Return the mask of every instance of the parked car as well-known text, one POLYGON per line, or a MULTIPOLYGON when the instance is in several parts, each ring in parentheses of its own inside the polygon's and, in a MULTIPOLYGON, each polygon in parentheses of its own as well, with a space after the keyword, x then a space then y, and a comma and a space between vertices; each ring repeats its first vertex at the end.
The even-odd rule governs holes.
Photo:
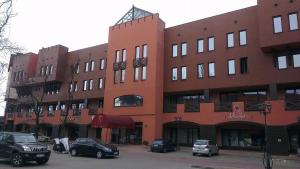
POLYGON ((151 149, 150 147, 151 152, 163 152, 165 153, 169 151, 176 151, 176 145, 174 143, 167 141, 166 141, 162 139, 157 139, 156 141, 155 139, 151 145, 151 149))
POLYGON ((198 155, 198 154, 201 155, 206 155, 210 157, 213 155, 217 155, 219 151, 218 146, 216 144, 212 144, 212 141, 210 140, 196 140, 193 146, 192 152, 193 150, 193 156, 198 155))
POLYGON ((21 166, 24 162, 29 161, 35 161, 39 164, 44 164, 48 162, 51 152, 49 147, 45 144, 38 143, 34 136, 31 134, 26 133, 10 132, 0 132, 0 158, 7 159, 11 161, 11 163, 15 166, 21 166))
POLYGON ((70 147, 70 152, 71 156, 83 155, 90 156, 94 156, 99 159, 105 157, 114 157, 119 156, 119 151, 116 146, 109 144, 106 143, 100 140, 97 140, 89 138, 79 138, 75 140, 75 141, 70 147))

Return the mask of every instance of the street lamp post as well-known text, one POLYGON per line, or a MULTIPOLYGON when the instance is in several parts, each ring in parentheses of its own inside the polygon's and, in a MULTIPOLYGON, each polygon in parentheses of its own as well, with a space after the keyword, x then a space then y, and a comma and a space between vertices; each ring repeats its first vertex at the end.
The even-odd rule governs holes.
POLYGON ((270 151, 270 149, 267 136, 268 136, 267 123, 267 115, 271 113, 272 106, 270 102, 264 102, 264 103, 259 105, 260 112, 264 117, 264 122, 265 138, 265 144, 264 155, 263 164, 265 168, 266 169, 272 169, 272 161, 270 151))

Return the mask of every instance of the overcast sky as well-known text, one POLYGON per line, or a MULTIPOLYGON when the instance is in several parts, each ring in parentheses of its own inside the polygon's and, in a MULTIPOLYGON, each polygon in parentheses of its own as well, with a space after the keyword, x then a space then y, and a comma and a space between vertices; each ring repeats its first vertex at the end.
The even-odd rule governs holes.
MULTIPOLYGON (((113 25, 134 5, 137 7, 153 13, 159 13, 161 19, 165 22, 167 27, 178 25, 188 22, 228 12, 247 7, 252 6, 257 4, 257 0, 17 0, 14 5, 14 9, 17 14, 17 16, 11 20, 9 27, 9 35, 11 40, 26 49, 27 52, 32 52, 37 53, 40 48, 60 44, 68 47, 71 51, 108 42, 108 28, 113 25)), ((0 110, 0 116, 4 112, 0 110)))

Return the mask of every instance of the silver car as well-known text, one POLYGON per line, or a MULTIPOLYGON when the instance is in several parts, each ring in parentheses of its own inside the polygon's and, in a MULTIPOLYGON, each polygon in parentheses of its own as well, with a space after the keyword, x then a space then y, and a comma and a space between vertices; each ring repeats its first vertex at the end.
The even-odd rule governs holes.
POLYGON ((193 146, 192 152, 193 150, 193 156, 198 155, 206 155, 210 157, 211 157, 211 156, 216 154, 217 155, 219 151, 218 146, 216 144, 212 144, 212 141, 208 140, 196 140, 193 146))

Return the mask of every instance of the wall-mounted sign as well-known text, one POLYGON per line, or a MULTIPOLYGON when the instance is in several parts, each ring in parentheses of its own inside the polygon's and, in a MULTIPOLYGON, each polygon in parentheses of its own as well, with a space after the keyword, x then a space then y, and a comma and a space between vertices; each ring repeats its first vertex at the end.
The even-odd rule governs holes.
POLYGON ((230 120, 245 120, 247 117, 245 113, 245 112, 242 111, 238 105, 234 105, 233 112, 230 112, 228 116, 227 114, 227 119, 230 120))

